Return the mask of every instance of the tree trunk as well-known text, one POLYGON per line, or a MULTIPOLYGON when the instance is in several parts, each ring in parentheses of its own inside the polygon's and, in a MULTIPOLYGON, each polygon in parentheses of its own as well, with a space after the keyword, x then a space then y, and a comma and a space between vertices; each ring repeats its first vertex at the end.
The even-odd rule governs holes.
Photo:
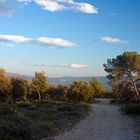
POLYGON ((133 81, 134 90, 135 90, 137 97, 137 98, 140 103, 140 96, 135 82, 133 81))
POLYGON ((41 96, 39 91, 37 91, 38 95, 38 100, 41 101, 41 96))

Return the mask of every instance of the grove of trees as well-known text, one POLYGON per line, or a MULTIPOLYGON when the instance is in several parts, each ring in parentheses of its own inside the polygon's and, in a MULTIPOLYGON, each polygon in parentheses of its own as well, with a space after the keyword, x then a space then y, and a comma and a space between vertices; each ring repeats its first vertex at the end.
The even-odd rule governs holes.
POLYGON ((68 87, 64 85, 53 85, 48 83, 48 78, 45 74, 44 72, 36 72, 35 75, 30 83, 26 80, 21 78, 9 76, 8 77, 4 69, 0 69, 0 101, 8 102, 13 101, 25 101, 34 99, 37 100, 47 99, 56 100, 67 100, 77 102, 89 102, 95 97, 97 97, 103 94, 104 94, 105 91, 103 86, 102 85, 96 78, 92 78, 89 82, 87 81, 73 81, 73 83, 68 87))

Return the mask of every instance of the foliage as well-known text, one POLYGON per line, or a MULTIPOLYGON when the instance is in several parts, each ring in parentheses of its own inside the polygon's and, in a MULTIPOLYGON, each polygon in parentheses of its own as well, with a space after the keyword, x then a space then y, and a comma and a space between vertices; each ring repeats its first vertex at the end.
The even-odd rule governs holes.
POLYGON ((103 96, 105 92, 105 90, 100 81, 95 78, 92 78, 89 83, 90 83, 90 84, 94 90, 94 97, 103 97, 103 96))
POLYGON ((16 108, 10 105, 0 104, 0 139, 6 140, 10 139, 8 140, 13 140, 17 139, 19 140, 23 140, 27 139, 25 140, 31 139, 31 134, 30 123, 28 119, 20 112, 16 110, 16 108))
POLYGON ((32 120, 32 125, 31 127, 33 139, 40 139, 45 137, 46 139, 50 136, 55 135, 62 132, 66 131, 67 129, 71 129, 78 121, 82 119, 87 115, 89 110, 87 105, 86 104, 76 103, 72 103, 59 101, 59 102, 54 101, 44 102, 41 105, 42 100, 37 102, 32 102, 32 105, 35 105, 36 107, 35 109, 29 108, 21 108, 26 116, 32 120))
POLYGON ((102 98, 114 98, 114 94, 111 92, 109 92, 105 91, 104 94, 101 95, 102 98))
POLYGON ((10 105, 7 104, 8 102, 4 104, 0 104, 0 140, 14 140, 18 139, 19 140, 38 139, 52 135, 70 128, 78 121, 87 114, 88 110, 88 105, 79 103, 80 102, 89 102, 93 97, 94 90, 89 82, 83 81, 79 81, 73 88, 72 84, 70 88, 62 85, 58 85, 54 86, 48 84, 48 79, 43 72, 39 72, 35 73, 35 77, 32 80, 30 86, 27 81, 23 79, 6 76, 5 70, 0 69, 0 100, 7 101, 10 99, 10 105), (32 96, 38 100, 31 100, 31 96, 32 96), (78 103, 69 102, 69 99, 76 102, 78 103), (68 93, 69 90, 69 95, 68 93))
POLYGON ((10 98, 11 88, 11 81, 9 77, 7 76, 6 75, 5 70, 4 69, 0 69, 0 99, 1 101, 5 101, 9 99, 10 98))
POLYGON ((68 99, 69 99, 76 102, 90 102, 93 98, 94 90, 90 84, 88 82, 84 81, 74 81, 70 87, 67 94, 68 99))
POLYGON ((67 90, 68 90, 67 86, 59 85, 55 86, 51 85, 48 90, 48 94, 50 99, 57 100, 65 100, 66 98, 67 90))
POLYGON ((140 95, 139 91, 140 83, 140 54, 139 54, 135 52, 125 52, 122 54, 117 56, 116 58, 110 59, 107 60, 107 64, 104 64, 105 71, 109 74, 108 75, 107 77, 110 81, 110 85, 111 85, 114 92, 121 97, 125 97, 127 98, 131 96, 131 100, 132 99, 136 98, 135 99, 140 101, 140 95))
POLYGON ((126 114, 131 114, 140 115, 140 104, 128 104, 123 106, 123 110, 124 110, 126 114))
POLYGON ((44 72, 37 72, 36 71, 35 76, 32 80, 31 86, 31 90, 32 94, 33 94, 37 95, 39 100, 41 100, 44 95, 46 96, 47 94, 46 95, 48 88, 48 78, 46 77, 44 72))
POLYGON ((26 97, 29 93, 29 85, 27 80, 25 80, 17 78, 12 78, 11 82, 12 80, 12 96, 14 100, 17 99, 26 100, 26 97))

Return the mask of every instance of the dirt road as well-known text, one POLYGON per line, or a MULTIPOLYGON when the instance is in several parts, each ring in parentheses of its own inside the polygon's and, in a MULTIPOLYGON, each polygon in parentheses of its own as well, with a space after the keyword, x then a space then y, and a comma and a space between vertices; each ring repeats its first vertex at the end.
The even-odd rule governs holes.
POLYGON ((140 140, 140 137, 139 137, 134 134, 133 125, 133 121, 127 116, 122 114, 119 110, 119 106, 114 105, 110 105, 108 99, 100 99, 101 102, 96 104, 92 104, 91 106, 92 112, 91 110, 90 114, 86 119, 82 121, 70 131, 68 131, 64 133, 61 135, 55 137, 54 140, 140 140))

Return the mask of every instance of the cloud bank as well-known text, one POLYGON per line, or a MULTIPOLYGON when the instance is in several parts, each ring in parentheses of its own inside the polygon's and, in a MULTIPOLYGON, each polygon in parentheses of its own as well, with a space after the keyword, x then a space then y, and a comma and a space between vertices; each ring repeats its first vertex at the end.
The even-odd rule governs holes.
POLYGON ((74 47, 76 44, 70 41, 62 39, 63 38, 53 38, 45 37, 33 38, 29 38, 19 35, 6 35, 0 34, 0 42, 11 43, 11 44, 14 43, 24 43, 36 45, 43 46, 52 46, 61 48, 66 47, 74 47))

